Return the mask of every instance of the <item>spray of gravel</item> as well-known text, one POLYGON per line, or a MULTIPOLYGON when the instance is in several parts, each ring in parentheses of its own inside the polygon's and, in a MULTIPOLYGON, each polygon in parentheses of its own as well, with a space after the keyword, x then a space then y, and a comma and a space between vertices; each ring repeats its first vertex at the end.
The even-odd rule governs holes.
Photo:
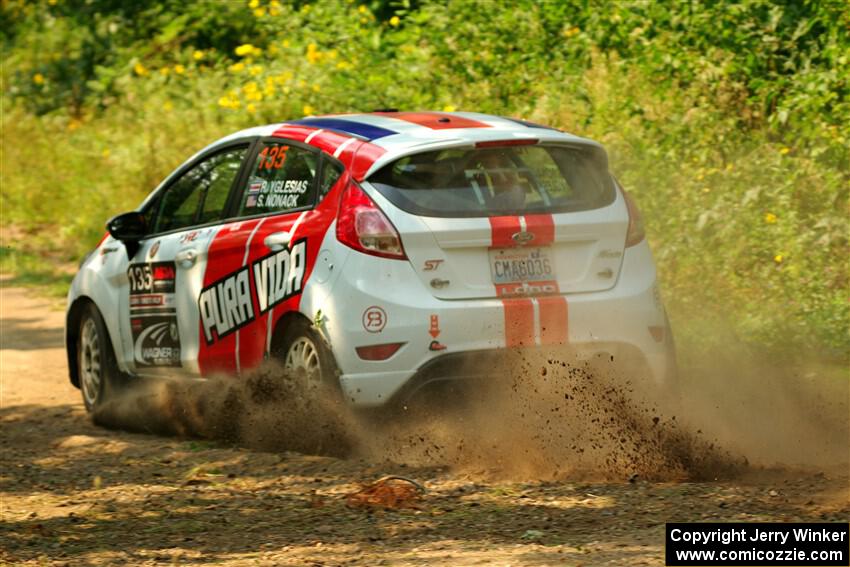
POLYGON ((709 480, 732 477, 759 467, 794 466, 813 468, 847 467, 850 433, 847 380, 825 383, 815 370, 803 374, 753 361, 744 366, 738 358, 721 358, 680 377, 680 397, 661 393, 630 364, 606 357, 580 361, 564 352, 532 352, 508 356, 491 370, 487 380, 438 391, 409 405, 366 415, 353 411, 334 390, 311 387, 304 377, 271 364, 238 378, 222 377, 201 381, 162 380, 129 390, 99 411, 94 419, 103 424, 141 431, 218 439, 265 451, 295 451, 421 466, 444 466, 474 477, 522 480, 592 479, 597 480, 709 480))

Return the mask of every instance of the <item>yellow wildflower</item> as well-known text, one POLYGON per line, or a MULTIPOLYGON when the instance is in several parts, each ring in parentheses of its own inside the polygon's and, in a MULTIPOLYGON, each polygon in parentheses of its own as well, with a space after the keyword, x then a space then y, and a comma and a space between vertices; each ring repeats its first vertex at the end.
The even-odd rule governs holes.
POLYGON ((105 148, 101 153, 102 157, 105 159, 109 158, 111 153, 109 148, 105 148))
POLYGON ((734 168, 733 164, 729 163, 731 164, 727 164, 725 168, 727 172, 729 172, 733 170, 734 168))
POLYGON ((343 70, 351 68, 353 66, 349 63, 344 61, 341 61, 336 64, 336 69, 343 70))
POLYGON ((319 84, 313 84, 311 87, 312 91, 315 92, 320 92, 321 88, 319 84))
POLYGON ((166 110, 164 111, 169 112, 173 110, 173 105, 171 101, 166 101, 163 105, 163 110, 166 110))
POLYGON ((368 13, 368 9, 365 5, 361 5, 358 7, 358 11, 360 14, 364 14, 368 13))
POLYGON ((282 39, 281 45, 285 48, 289 48, 290 46, 290 42, 288 39, 284 39, 283 41, 282 39))
POLYGON ((164 76, 168 76, 170 72, 170 69, 167 67, 163 67, 159 69, 159 73, 164 76))
POLYGON ((232 73, 239 73, 243 71, 245 67, 244 63, 240 62, 238 62, 233 64, 228 67, 228 71, 232 73))
POLYGON ((780 264, 783 262, 783 258, 784 259, 782 254, 776 254, 773 259, 776 264, 780 264))
POLYGON ((256 108, 254 104, 252 103, 250 103, 246 105, 246 110, 250 113, 252 114, 256 112, 256 108))
POLYGON ((323 54, 318 49, 317 45, 314 43, 310 43, 307 47, 307 51, 306 56, 309 63, 312 64, 318 63, 322 58, 323 54))
POLYGON ((249 71, 252 76, 256 76, 262 73, 263 71, 263 67, 258 65, 252 65, 249 70, 249 71))
POLYGON ((272 16, 278 16, 281 12, 281 3, 276 0, 272 0, 269 5, 269 14, 272 16))
POLYGON ((199 61, 203 59, 205 55, 203 51, 199 50, 195 50, 193 53, 193 58, 195 61, 199 61))
POLYGON ((774 213, 768 212, 764 214, 764 222, 768 224, 775 224, 778 220, 776 215, 774 213))
POLYGON ((180 64, 176 64, 174 67, 174 72, 178 74, 184 74, 185 72, 185 68, 184 66, 180 64))
POLYGON ((248 6, 250 7, 248 8, 254 9, 258 8, 260 5, 260 4, 259 0, 250 0, 248 6))
POLYGON ((36 73, 33 77, 33 82, 38 85, 42 85, 45 83, 45 79, 43 75, 40 73, 36 73))
POLYGON ((571 38, 580 33, 580 28, 576 26, 574 26, 566 30, 564 30, 563 35, 567 38, 571 38))
POLYGON ((786 155, 791 152, 790 148, 786 147, 784 147, 780 149, 779 152, 781 155, 786 155))
POLYGON ((234 51, 237 56, 244 57, 250 56, 255 54, 258 55, 262 51, 251 44, 243 44, 237 47, 236 47, 234 51))
POLYGON ((264 8, 258 8, 254 10, 254 16, 258 18, 261 18, 265 16, 266 12, 264 8))
POLYGON ((443 108, 443 112, 454 112, 456 109, 456 107, 452 105, 445 105, 443 108))
POLYGON ((313 106, 308 105, 304 105, 302 111, 305 116, 309 116, 313 114, 314 110, 313 106))
POLYGON ((133 69, 137 76, 144 76, 148 74, 148 71, 145 66, 138 62, 134 65, 133 69))
POLYGON ((400 18, 397 16, 392 16, 389 21, 389 25, 393 27, 398 27, 400 24, 400 18))

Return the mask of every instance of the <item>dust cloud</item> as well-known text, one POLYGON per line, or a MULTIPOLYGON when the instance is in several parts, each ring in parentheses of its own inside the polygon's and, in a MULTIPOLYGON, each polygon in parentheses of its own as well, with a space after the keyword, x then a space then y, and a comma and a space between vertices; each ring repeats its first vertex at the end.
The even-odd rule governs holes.
POLYGON ((146 432, 217 439, 265 451, 293 451, 425 466, 443 466, 478 477, 524 480, 590 479, 597 480, 708 480, 728 478, 765 467, 847 470, 850 454, 850 380, 828 378, 814 366, 804 372, 751 359, 744 365, 737 356, 715 357, 680 374, 678 392, 660 391, 628 365, 607 356, 588 361, 575 359, 568 352, 529 352, 506 356, 486 381, 455 385, 391 409, 365 414, 349 407, 333 389, 309 387, 304 376, 289 373, 272 364, 238 378, 226 377, 190 381, 172 380, 151 381, 123 393, 97 412, 95 420, 104 425, 146 432))

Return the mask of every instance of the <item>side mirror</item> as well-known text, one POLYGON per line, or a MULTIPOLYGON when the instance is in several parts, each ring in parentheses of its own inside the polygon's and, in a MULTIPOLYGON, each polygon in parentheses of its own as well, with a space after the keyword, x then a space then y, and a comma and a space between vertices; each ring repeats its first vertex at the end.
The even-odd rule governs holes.
POLYGON ((147 231, 147 224, 143 214, 134 211, 117 215, 107 222, 107 229, 110 235, 114 238, 125 243, 130 242, 137 242, 145 238, 147 231))

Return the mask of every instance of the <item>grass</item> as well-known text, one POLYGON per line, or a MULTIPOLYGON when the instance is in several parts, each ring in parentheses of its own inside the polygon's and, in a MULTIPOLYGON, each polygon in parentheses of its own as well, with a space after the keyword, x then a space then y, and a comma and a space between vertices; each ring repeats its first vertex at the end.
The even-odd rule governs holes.
POLYGON ((402 9, 390 2, 355 3, 329 0, 295 6, 183 3, 177 16, 166 3, 147 14, 144 7, 92 5, 99 18, 121 31, 106 42, 66 5, 12 6, 4 60, 2 184, 2 223, 18 230, 4 244, 1 269, 18 274, 19 282, 46 283, 56 292, 68 276, 48 265, 42 255, 75 263, 101 238, 106 218, 133 208, 180 162, 212 140, 240 128, 318 113, 361 111, 379 107, 474 110, 527 118, 601 141, 609 150, 612 168, 641 206, 660 272, 663 294, 684 351, 704 353, 731 340, 787 358, 808 350, 832 361, 850 361, 850 268, 846 255, 850 225, 850 163, 846 155, 850 124, 847 80, 836 70, 847 66, 849 10, 837 3, 780 5, 762 0, 744 0, 734 11, 703 4, 617 3, 591 9, 578 3, 495 5, 483 12, 474 0, 402 9))

